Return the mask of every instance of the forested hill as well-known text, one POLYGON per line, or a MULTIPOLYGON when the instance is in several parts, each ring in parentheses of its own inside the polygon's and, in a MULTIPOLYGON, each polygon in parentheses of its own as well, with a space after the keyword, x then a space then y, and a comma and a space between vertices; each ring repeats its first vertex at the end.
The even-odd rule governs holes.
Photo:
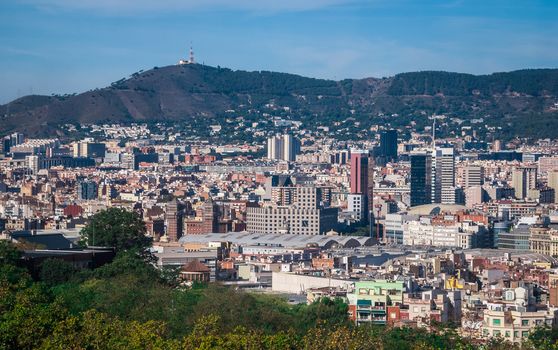
POLYGON ((558 96, 558 69, 532 69, 530 70, 521 70, 505 73, 496 73, 488 75, 475 76, 470 74, 452 73, 440 71, 429 71, 397 74, 394 78, 388 90, 389 94, 394 96, 411 95, 432 95, 441 94, 451 96, 469 96, 473 94, 488 97, 496 95, 521 94, 532 96, 558 96))
POLYGON ((480 76, 443 72, 427 72, 405 73, 388 78, 347 79, 340 81, 309 78, 291 74, 261 71, 249 72, 196 64, 194 65, 170 66, 137 72, 106 87, 79 94, 59 96, 27 96, 0 107, 0 135, 16 130, 24 130, 31 136, 53 136, 61 133, 60 124, 112 122, 148 122, 153 121, 192 122, 192 118, 202 117, 205 121, 219 122, 225 111, 231 110, 244 115, 250 113, 263 117, 270 105, 285 111, 294 119, 300 119, 307 127, 332 124, 342 118, 353 117, 365 127, 371 123, 390 122, 385 116, 398 115, 397 125, 404 125, 417 116, 441 113, 466 119, 482 117, 520 124, 536 115, 549 119, 555 111, 558 93, 558 69, 525 70, 480 76))

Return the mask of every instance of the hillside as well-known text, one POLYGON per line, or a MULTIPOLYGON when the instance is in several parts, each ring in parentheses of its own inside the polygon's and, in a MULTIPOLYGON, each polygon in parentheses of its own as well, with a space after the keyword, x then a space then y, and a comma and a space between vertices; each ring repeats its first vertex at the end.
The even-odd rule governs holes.
POLYGON ((52 136, 61 132, 59 126, 66 123, 133 122, 162 121, 191 122, 193 118, 203 117, 205 121, 221 118, 226 110, 248 113, 258 112, 272 105, 287 109, 292 117, 311 124, 331 125, 334 120, 351 116, 366 125, 381 117, 381 122, 386 122, 386 116, 399 115, 395 125, 405 125, 419 115, 442 113, 466 119, 479 117, 520 124, 534 115, 542 116, 554 123, 555 117, 549 118, 554 103, 558 102, 558 69, 525 70, 478 76, 466 74, 431 71, 399 74, 391 78, 377 79, 372 78, 336 81, 308 78, 297 75, 264 71, 258 72, 239 71, 195 64, 197 65, 169 66, 132 74, 129 78, 120 80, 105 88, 67 96, 27 96, 0 107, 0 135, 16 130, 25 130, 29 135, 52 136))

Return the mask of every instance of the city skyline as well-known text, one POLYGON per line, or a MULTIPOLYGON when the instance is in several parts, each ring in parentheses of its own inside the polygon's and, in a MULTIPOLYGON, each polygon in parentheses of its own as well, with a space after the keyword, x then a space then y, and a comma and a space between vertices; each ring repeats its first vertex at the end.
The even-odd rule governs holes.
POLYGON ((205 64, 247 70, 271 70, 298 74, 311 77, 335 79, 390 76, 402 72, 424 70, 443 70, 479 74, 528 68, 553 68, 558 57, 556 38, 557 26, 553 21, 558 11, 558 6, 550 1, 540 1, 527 4, 511 4, 499 1, 489 3, 456 1, 451 3, 424 2, 420 5, 407 1, 310 1, 300 5, 293 1, 279 3, 243 1, 231 5, 218 0, 201 5, 190 2, 167 1, 156 4, 148 0, 137 2, 84 1, 77 3, 60 0, 30 0, 25 2, 9 1, 0 5, 2 22, 0 26, 0 75, 10 84, 4 84, 0 90, 0 103, 6 103, 18 97, 31 94, 72 93, 103 87, 138 70, 173 64, 181 57, 187 57, 190 42, 194 47, 197 61, 205 64))
POLYGON ((286 349, 480 349, 538 350, 558 347, 558 35, 558 3, 549 1, 412 0, 235 0, 4 0, 0 5, 0 159, 0 349, 7 349, 286 349))

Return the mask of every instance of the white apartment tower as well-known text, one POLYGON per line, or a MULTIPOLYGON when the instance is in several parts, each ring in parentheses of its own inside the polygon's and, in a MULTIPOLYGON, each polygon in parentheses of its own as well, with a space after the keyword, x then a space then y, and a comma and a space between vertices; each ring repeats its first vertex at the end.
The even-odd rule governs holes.
POLYGON ((276 135, 268 138, 267 143, 267 158, 269 159, 276 160, 293 161, 296 159, 296 155, 300 152, 300 141, 289 134, 285 134, 283 135, 276 135))
POLYGON ((537 180, 537 166, 525 166, 523 167, 519 167, 513 170, 512 175, 512 186, 515 191, 515 197, 518 199, 525 199, 528 195, 528 190, 536 188, 537 180))
POLYGON ((432 153, 432 172, 431 181, 432 179, 431 193, 432 203, 455 204, 456 200, 455 195, 455 156, 453 147, 436 147, 432 153))

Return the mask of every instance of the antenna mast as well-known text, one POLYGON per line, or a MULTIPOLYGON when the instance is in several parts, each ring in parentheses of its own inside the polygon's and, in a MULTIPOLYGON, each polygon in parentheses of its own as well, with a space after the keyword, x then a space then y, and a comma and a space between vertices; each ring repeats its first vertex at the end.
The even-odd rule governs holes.
POLYGON ((189 54, 189 62, 190 64, 194 64, 195 62, 194 57, 194 53, 193 48, 191 43, 189 54))

